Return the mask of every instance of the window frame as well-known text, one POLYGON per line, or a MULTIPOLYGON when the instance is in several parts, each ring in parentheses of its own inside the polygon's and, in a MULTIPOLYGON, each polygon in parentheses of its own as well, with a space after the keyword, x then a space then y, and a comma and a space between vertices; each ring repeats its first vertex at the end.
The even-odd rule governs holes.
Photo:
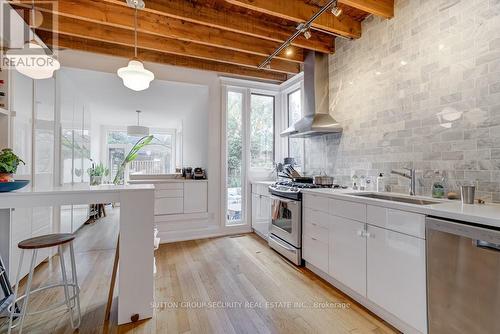
POLYGON ((251 201, 251 191, 250 182, 260 179, 268 179, 270 172, 275 168, 250 168, 250 133, 249 129, 251 109, 251 94, 271 96, 274 97, 273 129, 274 133, 273 140, 273 155, 275 160, 280 157, 280 151, 279 130, 282 122, 280 86, 275 84, 270 84, 231 78, 221 78, 222 94, 222 108, 221 127, 223 131, 221 137, 221 144, 223 148, 221 158, 221 202, 222 216, 221 223, 224 228, 231 229, 246 226, 251 226, 251 213, 249 209, 251 201), (242 210, 240 224, 227 224, 227 200, 228 196, 227 187, 227 134, 226 130, 227 118, 227 96, 230 91, 242 92, 243 96, 243 135, 244 140, 243 144, 242 191, 242 210))
POLYGON ((273 99, 273 141, 272 148, 273 146, 273 151, 272 155, 273 163, 276 162, 276 156, 277 147, 276 134, 277 126, 276 122, 277 118, 277 94, 270 94, 269 92, 250 90, 249 97, 249 107, 248 114, 249 126, 248 130, 249 134, 248 149, 249 149, 248 156, 248 170, 255 172, 264 172, 268 171, 273 170, 273 167, 269 168, 261 167, 251 167, 251 153, 250 149, 251 139, 251 128, 250 130, 251 122, 252 107, 251 104, 253 95, 257 96, 272 97, 273 99))
MULTIPOLYGON (((285 130, 289 127, 289 103, 288 96, 301 89, 301 109, 302 117, 304 114, 304 90, 303 73, 300 73, 290 80, 284 83, 280 86, 281 120, 281 132, 285 130)), ((285 158, 289 156, 289 137, 280 137, 279 144, 280 142, 280 153, 279 160, 283 160, 285 158)), ((304 153, 304 161, 305 159, 305 140, 303 149, 304 153)))
MULTIPOLYGON (((125 155, 127 152, 127 144, 108 144, 108 136, 110 132, 127 132, 127 126, 114 126, 102 125, 101 128, 101 147, 104 147, 104 150, 101 150, 100 155, 101 161, 105 163, 106 167, 110 168, 112 167, 108 165, 110 160, 109 151, 110 148, 124 148, 125 155)), ((171 149, 172 149, 171 162, 172 170, 165 173, 167 174, 171 174, 175 172, 177 160, 176 159, 178 153, 177 150, 177 136, 178 130, 171 128, 150 128, 150 134, 168 135, 172 136, 172 140, 171 149)), ((129 166, 127 165, 125 173, 128 174, 129 170, 129 166)))

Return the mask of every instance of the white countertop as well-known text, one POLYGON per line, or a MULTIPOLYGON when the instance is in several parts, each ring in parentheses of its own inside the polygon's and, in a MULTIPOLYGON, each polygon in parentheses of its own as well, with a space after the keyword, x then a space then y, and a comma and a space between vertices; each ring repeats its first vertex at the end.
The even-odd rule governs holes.
POLYGON ((410 196, 402 194, 390 193, 382 193, 384 194, 402 197, 408 197, 441 202, 437 204, 425 205, 419 205, 401 202, 390 201, 350 195, 354 193, 370 193, 367 191, 341 190, 325 189, 305 189, 301 191, 305 194, 310 194, 361 203, 417 213, 478 224, 500 228, 500 205, 490 203, 484 204, 472 204, 474 205, 463 204, 458 200, 443 200, 419 196, 410 196))
POLYGON ((21 189, 10 192, 0 192, 0 200, 5 197, 48 194, 52 195, 57 194, 62 194, 62 195, 70 193, 74 194, 79 193, 87 193, 114 192, 133 191, 150 189, 154 189, 154 185, 146 184, 137 184, 115 185, 111 184, 95 186, 90 186, 87 184, 66 185, 57 187, 32 187, 31 184, 21 189))
POLYGON ((167 178, 163 179, 153 179, 133 180, 129 180, 129 184, 143 184, 162 183, 177 183, 198 182, 208 182, 208 180, 206 179, 192 179, 172 178, 167 178))
POLYGON ((276 183, 276 181, 252 181, 251 184, 257 184, 268 185, 272 185, 276 183))

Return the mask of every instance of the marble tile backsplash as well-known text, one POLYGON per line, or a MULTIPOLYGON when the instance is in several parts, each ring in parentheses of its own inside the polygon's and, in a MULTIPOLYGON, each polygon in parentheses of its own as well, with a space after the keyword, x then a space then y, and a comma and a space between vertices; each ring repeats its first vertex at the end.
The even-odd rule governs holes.
MULTIPOLYGON (((389 173, 391 169, 410 167, 417 169, 419 194, 430 194, 436 170, 445 175, 448 190, 457 190, 460 183, 472 181, 478 183, 478 196, 488 201, 500 202, 500 0, 395 0, 395 18, 387 20, 372 16, 364 21, 362 39, 352 41, 337 39, 336 53, 330 57, 330 113, 345 127, 342 135, 330 135, 305 139, 305 170, 309 175, 325 170, 340 182, 349 183, 353 174, 376 177, 379 172, 389 173)), ((392 191, 407 192, 408 181, 397 176, 391 176, 392 191)))

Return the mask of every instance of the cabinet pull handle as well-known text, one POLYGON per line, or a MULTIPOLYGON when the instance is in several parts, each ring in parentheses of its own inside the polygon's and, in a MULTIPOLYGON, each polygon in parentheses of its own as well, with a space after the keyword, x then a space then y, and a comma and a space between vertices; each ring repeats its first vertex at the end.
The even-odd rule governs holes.
POLYGON ((311 223, 311 225, 316 226, 318 225, 315 223, 311 223))
POLYGON ((317 239, 313 237, 311 237, 312 240, 317 241, 317 239))
POLYGON ((363 230, 359 230, 358 232, 357 230, 357 235, 362 238, 364 237, 364 231, 363 230))

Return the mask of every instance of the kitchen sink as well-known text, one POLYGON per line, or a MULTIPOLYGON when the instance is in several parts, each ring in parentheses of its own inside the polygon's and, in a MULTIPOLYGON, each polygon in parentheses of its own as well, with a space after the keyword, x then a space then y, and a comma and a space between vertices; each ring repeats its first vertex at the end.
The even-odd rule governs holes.
POLYGON ((399 196, 389 195, 374 193, 355 193, 349 195, 370 198, 390 201, 407 203, 411 204, 420 205, 428 205, 437 204, 441 202, 427 200, 423 199, 406 197, 399 196))

